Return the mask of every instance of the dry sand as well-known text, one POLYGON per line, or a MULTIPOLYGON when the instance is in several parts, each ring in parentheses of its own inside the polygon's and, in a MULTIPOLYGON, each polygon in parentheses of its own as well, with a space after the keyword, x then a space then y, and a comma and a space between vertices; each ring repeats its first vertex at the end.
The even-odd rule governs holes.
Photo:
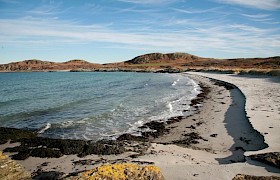
MULTIPOLYGON (((134 158, 128 157, 134 152, 113 156, 101 156, 93 155, 79 158, 75 155, 65 156, 56 159, 52 158, 39 158, 31 157, 26 160, 18 162, 25 166, 27 170, 33 172, 40 168, 46 171, 57 171, 68 173, 92 168, 97 165, 103 162, 122 162, 155 163, 161 170, 166 179, 231 179, 237 174, 245 174, 263 176, 280 176, 280 169, 275 168, 249 159, 244 156, 244 150, 246 155, 264 152, 280 151, 279 131, 280 125, 279 113, 280 89, 279 78, 256 78, 243 76, 219 74, 197 73, 185 74, 210 88, 210 92, 207 98, 203 101, 203 106, 199 107, 197 113, 169 126, 171 132, 154 140, 151 147, 145 155, 134 158), (177 141, 184 140, 184 134, 193 133, 198 133, 201 137, 198 144, 187 145, 185 144, 174 145, 173 141, 177 141), (202 76, 218 79, 232 83, 239 87, 230 91, 221 86, 215 85, 215 83, 202 76), (88 160, 90 165, 81 165, 72 163, 78 160, 88 160)), ((0 146, 1 151, 4 146, 0 146)))
MULTIPOLYGON (((250 150, 250 152, 246 152, 245 155, 263 152, 271 152, 280 150, 279 143, 279 108, 276 107, 279 105, 279 78, 254 78, 239 76, 218 74, 192 73, 191 78, 204 83, 211 87, 210 98, 206 99, 198 113, 176 124, 179 128, 172 129, 174 134, 184 133, 184 129, 194 123, 190 121, 196 120, 203 123, 194 130, 199 132, 203 138, 208 141, 200 140, 200 144, 196 144, 189 148, 181 148, 175 145, 165 145, 153 144, 155 155, 147 155, 139 159, 143 160, 152 160, 160 167, 167 179, 231 179, 237 174, 246 174, 260 176, 280 176, 280 170, 276 168, 246 158, 246 162, 238 162, 243 160, 243 149, 250 150), (229 82, 238 86, 241 91, 236 89, 229 91, 222 87, 212 85, 208 78, 203 78, 202 76, 218 79, 229 82), (248 105, 256 107, 262 107, 262 110, 269 110, 269 114, 263 114, 259 118, 248 105), (211 134, 217 134, 217 137, 210 137, 211 134), (265 142, 269 147, 264 144, 262 135, 263 133, 265 142), (252 118, 246 118, 246 113, 252 118), (250 87, 250 83, 254 83, 254 86, 250 87), (247 100, 245 104, 244 94, 247 100), (272 128, 277 131, 271 131, 272 128), (270 136, 265 133, 269 132, 270 136), (257 150, 266 148, 259 151, 257 150), (244 90, 244 93, 240 92, 244 90)), ((169 142, 169 138, 175 138, 167 136, 161 139, 169 142)))
POLYGON ((280 78, 278 75, 277 77, 254 75, 242 75, 224 74, 204 73, 200 73, 196 72, 191 74, 195 74, 203 76, 217 79, 229 82, 237 86, 242 92, 246 98, 246 103, 245 110, 247 113, 248 118, 254 129, 261 133, 265 138, 265 142, 270 146, 264 150, 257 153, 266 152, 280 151, 280 135, 279 131, 280 127, 280 78))

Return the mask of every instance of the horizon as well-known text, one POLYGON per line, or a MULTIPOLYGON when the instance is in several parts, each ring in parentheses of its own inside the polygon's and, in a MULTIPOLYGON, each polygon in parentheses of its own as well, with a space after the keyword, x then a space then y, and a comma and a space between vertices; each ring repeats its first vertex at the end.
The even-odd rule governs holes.
POLYGON ((64 62, 75 59, 85 60, 89 62, 102 64, 126 61, 143 54, 158 52, 162 53, 183 52, 202 57, 224 59, 239 58, 272 57, 280 55, 280 1, 274 0, 250 0, 246 1, 234 0, 205 0, 201 1, 187 0, 102 0, 95 2, 87 0, 83 1, 63 0, 31 0, 27 1, 13 0, 0 0, 0 64, 4 64, 32 59, 56 62, 64 62))

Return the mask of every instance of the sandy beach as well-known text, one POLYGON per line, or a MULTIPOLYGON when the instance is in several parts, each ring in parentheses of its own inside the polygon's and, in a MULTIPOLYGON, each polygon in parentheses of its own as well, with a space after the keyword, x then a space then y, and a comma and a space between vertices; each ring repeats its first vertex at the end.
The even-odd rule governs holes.
MULTIPOLYGON (((180 122, 177 126, 182 128, 190 126, 192 120, 203 122, 200 126, 196 128, 204 139, 208 141, 200 140, 200 144, 192 145, 192 148, 179 148, 173 145, 165 146, 155 144, 155 148, 159 152, 164 152, 159 155, 153 156, 147 156, 147 159, 151 158, 158 163, 167 179, 186 179, 220 179, 231 179, 237 174, 246 174, 260 176, 272 176, 270 175, 280 176, 279 169, 254 161, 246 157, 251 154, 256 154, 266 152, 279 152, 280 148, 279 143, 279 133, 277 133, 279 126, 279 108, 277 108, 279 99, 279 77, 242 76, 204 73, 187 73, 193 75, 189 76, 199 82, 207 83, 211 88, 210 96, 204 102, 198 113, 185 120, 180 122), (222 87, 214 86, 209 81, 209 79, 204 77, 212 78, 229 82, 237 86, 241 90, 235 89, 229 91, 222 87), (252 107, 263 107, 257 111, 252 107), (248 144, 241 141, 245 139, 250 142, 248 144), (210 135, 215 134, 215 138, 210 135), (170 159, 165 162, 164 159, 170 159), (246 151, 243 157, 244 150, 246 151)), ((175 132, 179 129, 174 129, 175 132)))
MULTIPOLYGON (((90 169, 104 163, 120 163, 124 162, 140 164, 154 164, 160 168, 165 179, 232 179, 238 174, 243 174, 259 176, 276 176, 280 177, 280 169, 254 160, 248 156, 255 154, 280 151, 279 131, 280 125, 280 81, 279 77, 257 76, 248 76, 220 74, 191 72, 184 75, 193 79, 202 86, 207 88, 209 91, 203 101, 196 104, 191 108, 196 109, 196 113, 188 117, 183 117, 180 121, 166 125, 168 132, 161 136, 150 139, 151 145, 148 150, 141 154, 134 152, 128 152, 118 155, 90 155, 80 158, 75 155, 65 155, 59 158, 43 158, 29 157, 28 159, 18 162, 24 166, 29 172, 35 172, 39 169, 42 171, 57 171, 67 174, 90 169)), ((0 146, 1 151, 10 145, 5 144, 0 146)))
POLYGON ((107 180, 258 180, 280 180, 280 0, 110 0, 0 0, 0 180, 86 180, 90 179, 107 180))
POLYGON ((249 120, 253 127, 255 129, 263 135, 265 136, 265 141, 269 146, 269 147, 259 152, 265 152, 280 151, 280 145, 278 128, 280 127, 280 80, 279 76, 273 77, 269 76, 247 75, 233 75, 231 74, 227 75, 223 74, 203 73, 191 73, 203 76, 217 79, 229 82, 237 86, 241 90, 244 95, 246 99, 245 111, 249 120))

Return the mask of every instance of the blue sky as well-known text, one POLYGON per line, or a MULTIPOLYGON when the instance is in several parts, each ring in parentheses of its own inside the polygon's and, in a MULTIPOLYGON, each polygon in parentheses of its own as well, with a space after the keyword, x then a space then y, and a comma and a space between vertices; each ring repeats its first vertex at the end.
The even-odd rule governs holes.
POLYGON ((247 57, 264 57, 280 55, 280 0, 90 0, 0 0, 0 64, 27 59, 37 59, 61 62, 73 59, 84 59, 91 62, 104 63, 128 60, 138 55, 154 52, 185 52, 204 57, 224 58, 247 57))

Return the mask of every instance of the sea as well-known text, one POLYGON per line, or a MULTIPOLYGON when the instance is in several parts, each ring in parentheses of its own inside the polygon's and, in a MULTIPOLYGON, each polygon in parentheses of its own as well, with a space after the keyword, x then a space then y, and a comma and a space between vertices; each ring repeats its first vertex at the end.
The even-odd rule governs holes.
POLYGON ((190 101, 198 95, 201 89, 194 81, 183 74, 171 74, 120 72, 21 72, 19 73, 0 73, 0 126, 32 130, 37 132, 44 137, 68 139, 98 140, 103 139, 113 139, 124 133, 129 133, 137 135, 140 133, 140 126, 149 121, 165 121, 172 117, 181 116, 186 116, 190 114, 190 101))

